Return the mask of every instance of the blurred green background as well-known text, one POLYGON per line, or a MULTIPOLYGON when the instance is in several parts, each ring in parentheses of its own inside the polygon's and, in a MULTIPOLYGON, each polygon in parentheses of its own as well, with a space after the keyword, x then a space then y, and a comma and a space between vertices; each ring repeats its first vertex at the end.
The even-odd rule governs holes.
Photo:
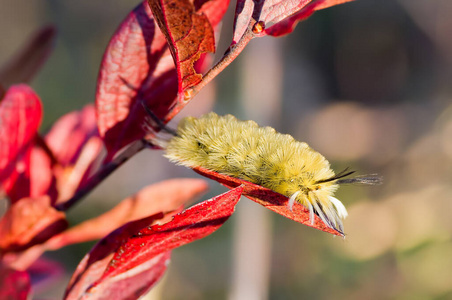
MULTIPOLYGON (((149 298, 162 299, 452 299, 452 38, 452 0, 359 0, 354 2, 320 11, 308 20, 298 25, 295 32, 284 38, 265 38, 253 41, 243 54, 183 111, 183 115, 198 115, 213 110, 221 114, 232 113, 244 119, 254 119, 263 125, 271 125, 306 142, 326 157, 337 171, 349 166, 360 174, 378 173, 384 177, 384 184, 376 187, 343 186, 336 195, 348 207, 349 215, 344 224, 347 236, 344 240, 301 225, 270 212, 246 199, 242 200, 230 221, 212 236, 175 250, 168 274, 149 298), (244 277, 239 268, 244 265, 242 253, 250 250, 256 261, 248 267, 255 273, 244 277), (260 283, 253 283, 254 277, 262 276, 260 283)), ((59 32, 53 53, 32 84, 43 100, 45 112, 43 132, 63 114, 93 102, 98 69, 104 49, 118 24, 139 1, 0 0, 0 65, 6 62, 37 28, 53 23, 59 32)), ((109 178, 69 214, 70 222, 74 224, 99 214, 146 185, 168 178, 198 176, 189 170, 171 165, 156 151, 145 151, 134 158, 109 178)), ((64 264, 67 274, 57 285, 42 287, 36 293, 42 298, 60 297, 70 274, 93 243, 68 247, 45 255, 64 264)), ((224 23, 218 53, 222 54, 230 41, 233 15, 231 10, 224 23)), ((226 190, 212 181, 211 191, 203 200, 226 190)))

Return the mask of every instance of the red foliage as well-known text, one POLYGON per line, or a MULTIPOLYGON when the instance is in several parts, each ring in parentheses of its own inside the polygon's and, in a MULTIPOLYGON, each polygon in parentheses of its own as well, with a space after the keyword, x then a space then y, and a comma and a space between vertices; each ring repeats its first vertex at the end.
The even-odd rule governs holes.
POLYGON ((105 52, 99 74, 96 95, 97 122, 100 134, 103 138, 106 146, 112 156, 121 148, 135 140, 142 138, 145 134, 142 126, 145 115, 140 101, 144 101, 160 119, 165 116, 171 103, 176 96, 177 92, 176 73, 172 59, 167 47, 165 38, 156 25, 152 14, 145 0, 133 10, 122 23, 112 38, 105 52))
POLYGON ((168 212, 176 210, 185 204, 192 201, 207 191, 207 185, 204 180, 196 179, 173 179, 151 185, 143 189, 136 194, 123 200, 111 210, 97 217, 81 223, 55 236, 44 245, 45 250, 55 250, 67 245, 99 239, 103 237, 112 231, 128 222, 139 219, 162 212, 168 212))
MULTIPOLYGON (((108 284, 111 290, 118 291, 116 286, 110 284, 126 278, 129 282, 130 277, 140 274, 145 269, 153 275, 161 275, 162 264, 168 260, 170 250, 204 237, 216 231, 229 217, 234 211, 235 207, 243 191, 243 186, 235 189, 194 206, 175 216, 173 220, 162 225, 149 225, 165 215, 159 214, 126 224, 99 242, 82 261, 74 274, 67 291, 67 299, 76 299, 81 295, 88 294, 92 297, 98 297, 99 291, 104 291, 103 285, 108 284)), ((153 284, 159 278, 151 276, 153 284)), ((127 292, 131 291, 133 287, 128 287, 127 292)), ((130 282, 135 282, 135 289, 137 282, 130 280, 130 282)))
MULTIPOLYGON (((134 141, 143 138, 146 133, 143 126, 146 114, 143 109, 142 102, 161 120, 168 121, 187 103, 177 99, 177 94, 188 87, 193 69, 193 63, 198 59, 201 52, 214 49, 213 35, 205 42, 208 46, 203 50, 196 47, 189 50, 185 49, 187 44, 180 44, 177 51, 170 43, 170 48, 174 53, 178 53, 174 63, 164 35, 157 25, 153 15, 145 0, 129 14, 118 29, 111 40, 104 55, 99 75, 96 96, 96 105, 99 131, 109 152, 110 159, 120 149, 134 141), (187 58, 187 63, 181 68, 180 61, 187 58), (176 71, 175 61, 178 66, 176 71)), ((195 1, 196 19, 201 18, 202 24, 195 23, 197 29, 201 25, 202 32, 213 32, 210 26, 214 27, 218 25, 227 7, 228 1, 220 1, 195 1)), ((198 42, 194 40, 182 39, 186 42, 198 42)), ((170 28, 167 32, 172 32, 170 28)))
POLYGON ((184 90, 200 82, 202 78, 201 74, 197 74, 194 68, 194 64, 200 57, 202 53, 208 52, 215 53, 215 43, 213 29, 205 15, 196 13, 194 4, 187 0, 149 0, 148 2, 158 23, 161 30, 169 42, 169 48, 177 67, 179 88, 177 93, 181 95, 184 90))
POLYGON ((145 263, 132 269, 121 276, 114 277, 105 279, 94 288, 90 288, 92 282, 101 275, 104 270, 106 261, 107 263, 110 257, 107 257, 93 265, 88 276, 83 276, 76 286, 70 290, 64 299, 110 299, 133 300, 139 298, 154 286, 161 278, 164 274, 168 265, 169 265, 171 252, 165 252, 156 256, 145 263))
POLYGON ((268 0, 262 1, 238 0, 232 44, 219 63, 203 75, 207 65, 206 54, 215 51, 215 32, 229 5, 229 0, 148 0, 141 3, 124 20, 112 38, 104 54, 97 84, 95 108, 89 105, 80 111, 67 114, 57 121, 47 135, 43 138, 37 133, 43 114, 40 99, 31 88, 23 84, 10 87, 11 83, 29 81, 50 53, 55 35, 54 27, 47 27, 38 32, 16 57, 0 70, 0 188, 9 198, 11 205, 0 221, 0 278, 3 284, 0 290, 0 298, 26 299, 30 290, 29 275, 33 268, 25 271, 44 251, 59 248, 69 244, 102 238, 80 263, 66 291, 66 299, 137 299, 162 277, 169 262, 171 250, 211 234, 229 218, 242 194, 256 202, 290 219, 335 235, 343 234, 325 226, 318 217, 311 226, 308 209, 297 203, 290 210, 287 205, 287 198, 270 190, 248 182, 198 168, 195 171, 228 187, 231 191, 195 205, 177 215, 183 205, 204 192, 207 187, 204 181, 179 179, 149 186, 104 214, 68 229, 64 213, 59 211, 70 207, 130 157, 143 148, 143 143, 136 143, 120 152, 125 147, 138 140, 152 136, 144 127, 146 116, 142 103, 164 124, 170 120, 211 80, 237 57, 251 39, 265 35, 277 36, 290 33, 297 22, 308 17, 317 10, 352 0, 268 0), (107 157, 101 162, 103 145, 107 148, 107 157))
POLYGON ((93 283, 97 282, 103 275, 114 254, 121 245, 127 241, 129 237, 136 233, 145 226, 148 226, 158 220, 163 218, 165 214, 159 213, 139 220, 128 223, 113 232, 97 243, 94 247, 81 261, 71 279, 67 289, 65 299, 79 299, 83 294, 90 298, 98 299, 103 299, 104 292, 108 291, 107 294, 116 293, 118 298, 112 299, 129 299, 123 294, 135 295, 135 300, 140 295, 136 294, 140 291, 144 292, 152 286, 163 274, 166 268, 170 253, 169 252, 163 253, 144 266, 140 266, 123 276, 106 278, 94 288, 93 283))
POLYGON ((295 202, 291 210, 287 204, 289 199, 287 197, 268 189, 250 182, 232 177, 205 169, 205 168, 198 167, 193 169, 195 171, 203 176, 207 177, 216 181, 231 189, 233 189, 239 186, 244 186, 243 195, 248 198, 281 215, 295 221, 303 224, 334 235, 343 236, 344 234, 329 227, 315 214, 315 220, 313 224, 310 223, 309 210, 299 203, 295 202))
POLYGON ((55 195, 55 184, 51 168, 52 163, 46 152, 41 149, 34 146, 39 139, 37 131, 41 122, 42 114, 42 105, 40 99, 31 88, 25 85, 17 85, 11 87, 0 104, 0 188, 3 189, 13 203, 24 197, 37 197, 49 194, 55 195))
POLYGON ((268 24, 274 24, 261 32, 254 32, 260 35, 267 34, 275 36, 279 36, 291 33, 297 22, 305 19, 311 15, 314 11, 354 0, 288 0, 284 1, 276 0, 257 1, 249 0, 238 0, 237 5, 235 19, 233 43, 237 43, 243 36, 249 26, 258 21, 263 22, 264 27, 268 24))
POLYGON ((297 23, 308 18, 310 16, 316 11, 322 9, 347 2, 354 1, 352 0, 318 0, 310 3, 294 14, 270 27, 265 29, 265 33, 269 35, 276 36, 280 36, 285 35, 291 33, 294 29, 297 23))
POLYGON ((26 151, 26 152, 16 164, 15 172, 5 182, 4 187, 9 199, 13 203, 25 197, 38 197, 46 195, 49 195, 53 204, 57 197, 55 177, 53 173, 53 161, 46 151, 39 147, 30 144, 26 151))
POLYGON ((14 178, 26 167, 20 162, 30 156, 30 147, 32 140, 36 136, 42 117, 42 106, 39 98, 32 89, 25 85, 17 85, 10 88, 3 99, 0 103, 0 183, 7 194, 14 182, 14 178))

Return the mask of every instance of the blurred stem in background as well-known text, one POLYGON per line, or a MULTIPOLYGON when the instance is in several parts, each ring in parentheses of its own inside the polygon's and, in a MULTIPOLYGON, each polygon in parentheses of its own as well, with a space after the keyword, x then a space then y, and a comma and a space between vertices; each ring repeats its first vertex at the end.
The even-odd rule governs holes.
MULTIPOLYGON (((236 215, 233 242, 233 257, 232 284, 229 299, 242 300, 267 299, 269 292, 269 282, 272 242, 271 212, 244 198, 239 204, 236 215)), ((243 113, 239 118, 254 120, 261 125, 277 126, 280 120, 282 97, 282 48, 281 39, 267 38, 260 38, 252 41, 239 59, 241 70, 240 103, 243 113)))

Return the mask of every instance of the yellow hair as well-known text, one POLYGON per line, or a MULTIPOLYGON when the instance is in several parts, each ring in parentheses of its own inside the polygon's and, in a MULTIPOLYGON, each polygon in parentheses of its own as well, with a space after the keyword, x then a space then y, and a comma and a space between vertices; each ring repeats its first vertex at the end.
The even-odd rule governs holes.
POLYGON ((287 134, 280 134, 270 127, 260 127, 253 121, 239 121, 233 115, 219 116, 212 112, 199 118, 189 117, 182 120, 177 129, 177 135, 170 140, 166 148, 166 157, 177 164, 189 167, 201 167, 237 178, 243 179, 270 189, 290 198, 288 205, 292 206, 294 201, 298 201, 310 210, 312 223, 315 212, 328 226, 337 230, 343 231, 341 218, 345 218, 347 214, 346 210, 342 203, 332 196, 338 187, 336 183, 334 171, 330 167, 329 162, 320 154, 309 147, 306 143, 297 141, 291 136, 287 134))

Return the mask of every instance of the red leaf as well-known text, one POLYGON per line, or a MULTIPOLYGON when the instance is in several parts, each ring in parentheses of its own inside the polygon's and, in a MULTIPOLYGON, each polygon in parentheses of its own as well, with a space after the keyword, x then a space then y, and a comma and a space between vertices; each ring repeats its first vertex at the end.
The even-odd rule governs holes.
POLYGON ((192 98, 190 93, 184 94, 185 91, 201 82, 203 76, 195 71, 195 64, 205 53, 215 53, 215 45, 214 28, 218 25, 227 9, 230 0, 215 0, 211 1, 205 0, 194 1, 184 0, 148 0, 150 6, 159 25, 160 29, 164 34, 167 40, 177 69, 178 81, 178 96, 175 103, 165 121, 169 120, 181 110, 192 98))
POLYGON ((43 242, 67 228, 67 224, 64 213, 56 211, 50 204, 50 198, 46 196, 36 198, 24 198, 11 205, 6 213, 0 221, 0 252, 17 251, 22 251, 32 246, 43 242))
MULTIPOLYGON (((110 278, 103 281, 94 288, 89 289, 90 277, 83 278, 78 285, 71 289, 64 299, 87 299, 92 300, 96 299, 121 300, 131 300, 138 299, 155 285, 164 274, 169 263, 171 251, 159 254, 145 263, 130 270, 120 276, 110 278)), ((101 275, 105 268, 105 265, 109 262, 108 258, 101 261, 106 264, 100 264, 96 267, 97 274, 92 273, 93 278, 101 275)))
POLYGON ((23 85, 17 85, 11 87, 7 92, 4 98, 0 103, 0 184, 13 173, 20 158, 27 150, 31 141, 35 136, 41 120, 42 114, 42 106, 39 98, 30 87, 23 85))
POLYGON ((233 213, 243 191, 243 187, 237 187, 237 188, 196 205, 175 216, 173 220, 163 225, 156 225, 149 227, 145 227, 136 234, 132 236, 123 244, 119 248, 102 276, 97 282, 93 284, 93 287, 112 277, 118 276, 123 273, 148 261, 157 255, 164 253, 172 249, 202 238, 216 231, 230 216, 233 213))
MULTIPOLYGON (((146 0, 132 11, 119 27, 109 44, 104 55, 98 79, 96 98, 96 104, 99 132, 103 138, 111 158, 118 150, 136 140, 143 138, 146 133, 143 126, 146 115, 142 105, 142 101, 158 118, 167 122, 187 103, 177 103, 178 83, 178 75, 164 35, 156 25, 151 11, 146 0)), ((204 14, 214 27, 219 24, 230 0, 217 0, 215 1, 195 1, 195 9, 200 13, 204 14)))
POLYGON ((325 225, 321 219, 316 214, 314 224, 311 225, 310 221, 309 210, 299 203, 295 202, 291 211, 288 206, 288 198, 269 189, 244 180, 239 179, 215 172, 199 167, 192 169, 201 175, 216 181, 231 189, 244 185, 243 195, 250 199, 279 214, 290 219, 308 226, 339 236, 344 236, 341 232, 335 230, 325 225))
POLYGON ((100 70, 97 86, 96 99, 96 105, 99 131, 111 156, 124 146, 143 137, 145 133, 143 127, 145 115, 140 101, 144 100, 150 109, 160 118, 166 115, 177 94, 177 80, 175 68, 170 55, 165 38, 156 25, 154 19, 145 0, 133 10, 122 23, 112 38, 105 52, 100 70))
POLYGON ((4 299, 25 300, 29 298, 28 296, 30 292, 31 288, 30 279, 28 273, 24 271, 19 271, 0 264, 0 299, 4 299))
POLYGON ((233 44, 237 43, 242 37, 249 26, 254 22, 261 21, 264 25, 275 24, 262 31, 260 30, 254 33, 261 34, 267 34, 277 36, 287 34, 293 31, 296 22, 307 18, 316 10, 351 1, 354 0, 288 0, 284 1, 278 0, 252 1, 254 0, 238 0, 237 4, 234 28, 233 44))
POLYGON ((196 13, 194 4, 187 0, 148 0, 149 4, 158 22, 160 29, 164 34, 170 46, 170 50, 172 54, 177 67, 179 88, 178 91, 179 95, 188 88, 200 82, 202 78, 202 74, 197 74, 193 65, 199 59, 201 54, 207 52, 215 52, 215 42, 213 29, 205 15, 196 13))
POLYGON ((143 189, 133 196, 125 199, 118 205, 111 210, 103 214, 96 218, 88 220, 52 238, 45 244, 45 248, 53 250, 58 249, 66 245, 94 240, 103 237, 115 229, 128 222, 143 218, 161 212, 169 212, 178 209, 180 206, 197 198, 207 190, 208 186, 204 180, 196 179, 173 179, 151 185, 143 189))
POLYGON ((0 84, 6 87, 8 87, 13 84, 29 82, 42 65, 47 59, 51 52, 55 41, 56 31, 53 26, 48 26, 42 28, 33 35, 26 45, 24 45, 16 55, 4 66, 0 68, 0 84))
POLYGON ((95 290, 90 287, 101 277, 114 254, 122 244, 126 242, 130 236, 139 232, 143 227, 147 226, 164 217, 164 214, 160 213, 143 219, 127 223, 110 234, 97 243, 93 248, 82 260, 78 266, 71 279, 67 289, 65 299, 79 299, 84 296, 90 299, 104 299, 104 294, 109 290, 114 291, 119 295, 110 299, 129 299, 128 295, 135 295, 134 299, 138 298, 140 290, 143 293, 155 283, 163 274, 165 270, 170 256, 170 252, 161 253, 142 268, 144 265, 135 268, 121 275, 124 276, 111 277, 101 282, 95 290), (123 292, 128 294, 120 297, 123 292))
POLYGON ((326 8, 336 5, 352 1, 354 0, 319 0, 314 2, 313 2, 306 6, 295 14, 270 27, 265 29, 265 33, 274 36, 280 36, 291 33, 294 29, 297 23, 306 19, 314 13, 315 11, 326 8))

